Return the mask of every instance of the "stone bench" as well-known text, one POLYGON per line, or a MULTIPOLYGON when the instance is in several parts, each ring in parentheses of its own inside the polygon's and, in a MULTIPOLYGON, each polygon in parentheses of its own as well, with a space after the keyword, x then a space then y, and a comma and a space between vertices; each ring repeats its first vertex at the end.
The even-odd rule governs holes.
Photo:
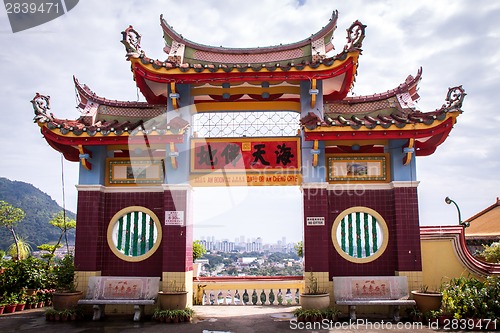
POLYGON ((86 305, 92 305, 94 311, 93 320, 100 320, 104 315, 105 306, 109 304, 116 305, 134 305, 134 321, 139 321, 143 315, 145 305, 154 305, 156 301, 159 289, 160 277, 129 277, 107 276, 96 276, 89 279, 87 291, 84 299, 79 300, 77 304, 86 305))
POLYGON ((393 318, 397 323, 400 319, 400 306, 414 306, 416 301, 408 299, 409 295, 407 277, 403 276, 358 276, 354 277, 333 277, 333 286, 335 302, 338 305, 347 305, 349 309, 350 320, 356 320, 356 306, 375 305, 387 305, 393 307, 393 318))

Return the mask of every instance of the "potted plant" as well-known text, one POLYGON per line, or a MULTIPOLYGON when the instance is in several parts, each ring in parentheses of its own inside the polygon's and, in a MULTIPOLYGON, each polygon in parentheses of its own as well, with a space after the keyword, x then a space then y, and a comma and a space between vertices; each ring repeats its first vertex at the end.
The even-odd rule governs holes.
POLYGON ((423 285, 419 290, 415 290, 411 291, 412 296, 416 303, 416 305, 419 311, 424 314, 433 311, 438 311, 441 307, 442 299, 443 295, 441 292, 437 291, 428 290, 428 286, 423 285))
POLYGON ((161 310, 168 310, 185 309, 187 306, 187 296, 188 292, 185 289, 184 285, 179 286, 174 279, 168 283, 166 290, 158 292, 158 299, 160 306, 161 310))
POLYGON ((56 290, 52 296, 52 302, 55 310, 59 310, 70 309, 76 307, 78 301, 82 296, 83 292, 77 290, 77 286, 75 280, 75 273, 74 258, 72 254, 68 254, 62 258, 54 268, 54 276, 56 283, 56 290))
POLYGON ((185 322, 189 322, 194 314, 193 310, 189 308, 181 309, 163 310, 157 307, 153 315, 153 319, 162 323, 172 323, 185 322))
POLYGON ((195 261, 200 258, 207 252, 205 248, 202 243, 198 240, 197 240, 193 242, 192 250, 193 256, 193 275, 194 277, 198 277, 201 270, 202 263, 196 263, 195 261))
POLYGON ((1 301, 5 304, 4 313, 11 313, 15 312, 17 304, 17 295, 10 293, 11 294, 4 293, 3 298, 2 296, 3 301, 1 301))
POLYGON ((310 272, 306 286, 307 292, 300 294, 299 298, 299 302, 303 309, 327 309, 330 304, 330 300, 329 293, 324 290, 320 290, 317 278, 314 276, 313 272, 310 272))

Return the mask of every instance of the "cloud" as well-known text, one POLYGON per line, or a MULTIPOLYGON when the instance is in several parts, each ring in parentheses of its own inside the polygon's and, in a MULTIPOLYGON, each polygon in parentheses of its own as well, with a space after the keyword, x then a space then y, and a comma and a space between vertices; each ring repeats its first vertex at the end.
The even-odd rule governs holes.
MULTIPOLYGON (((500 159, 496 153, 500 144, 497 132, 500 119, 497 113, 496 100, 500 83, 500 35, 496 26, 500 15, 500 3, 483 0, 479 1, 383 0, 366 2, 361 0, 329 2, 321 0, 256 0, 250 3, 230 0, 144 1, 110 1, 86 0, 62 17, 32 29, 12 34, 4 11, 0 11, 0 31, 3 44, 0 69, 3 130, 0 134, 2 158, 0 164, 2 176, 31 183, 45 191, 61 204, 60 165, 59 154, 52 150, 42 138, 36 125, 32 123, 33 111, 29 102, 36 92, 51 95, 52 110, 58 117, 73 119, 78 118, 72 74, 88 85, 99 95, 117 100, 137 100, 139 95, 126 60, 120 32, 131 24, 142 34, 142 48, 153 58, 164 59, 162 33, 159 22, 161 12, 177 31, 190 40, 209 45, 235 47, 265 46, 292 42, 306 38, 326 25, 333 10, 339 9, 338 28, 333 38, 337 53, 344 47, 347 27, 357 19, 368 26, 354 91, 357 95, 381 92, 396 87, 410 74, 414 75, 419 67, 423 66, 423 78, 420 84, 420 109, 425 112, 439 108, 443 103, 448 88, 462 83, 468 94, 463 107, 464 111, 447 140, 432 156, 417 159, 421 224, 455 224, 455 212, 442 201, 447 194, 460 204, 464 218, 470 216, 494 202, 498 194, 499 182, 496 176, 500 159)), ((76 210, 76 191, 72 185, 78 182, 78 164, 65 162, 67 208, 76 210)), ((206 197, 195 202, 200 208, 206 197)), ((302 212, 298 206, 294 211, 299 217, 302 212)), ((272 193, 276 189, 269 188, 263 193, 272 193)), ((296 231, 301 232, 300 217, 296 231)))

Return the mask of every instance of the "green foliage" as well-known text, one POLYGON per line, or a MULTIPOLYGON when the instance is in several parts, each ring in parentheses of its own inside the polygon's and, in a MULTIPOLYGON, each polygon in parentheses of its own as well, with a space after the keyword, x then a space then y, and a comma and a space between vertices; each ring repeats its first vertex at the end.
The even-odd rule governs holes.
POLYGON ((335 321, 337 320, 340 313, 340 311, 334 307, 330 307, 326 309, 318 310, 320 309, 304 309, 302 307, 295 309, 292 313, 297 319, 299 321, 309 322, 312 321, 321 321, 325 319, 335 321))
MULTIPOLYGON (((23 210, 25 214, 24 222, 17 225, 15 230, 16 234, 29 241, 34 248, 38 245, 46 243, 57 242, 59 235, 56 228, 47 228, 47 224, 52 218, 55 213, 59 212, 63 209, 49 196, 30 184, 18 181, 12 181, 5 178, 0 178, 0 200, 4 200, 14 206, 23 210)), ((6 228, 0 228, 0 249, 5 250, 11 245, 12 239, 10 231, 6 228)), ((75 231, 72 230, 67 233, 71 243, 74 239, 75 231)), ((75 214, 67 211, 67 216, 74 220, 75 214)))
POLYGON ((153 315, 153 319, 159 321, 178 322, 189 321, 194 316, 194 312, 191 308, 179 309, 169 309, 163 310, 157 307, 153 315))
POLYGON ((294 248, 297 254, 297 256, 302 258, 303 256, 303 241, 300 241, 294 245, 294 248))
POLYGON ((197 240, 193 242, 192 250, 193 254, 193 261, 202 257, 207 252, 205 248, 199 240, 197 240))
POLYGON ((479 257, 484 258, 485 261, 493 263, 500 263, 500 242, 495 242, 490 245, 483 245, 483 250, 479 255, 479 257))
POLYGON ((484 282, 474 277, 463 277, 455 278, 444 284, 443 289, 442 312, 453 315, 455 319, 470 318, 478 318, 500 319, 500 278, 496 276, 489 276, 484 282))
POLYGON ((314 275, 315 274, 311 271, 308 276, 306 285, 307 291, 307 292, 303 294, 312 295, 318 295, 327 293, 328 292, 324 290, 320 290, 318 280, 314 275))
POLYGON ((57 291, 75 292, 77 287, 75 283, 75 271, 74 258, 72 254, 66 254, 61 260, 57 261, 56 265, 54 268, 54 275, 56 287, 57 291))
POLYGON ((0 226, 5 226, 11 234, 14 240, 14 244, 16 248, 15 251, 9 250, 17 255, 15 256, 19 261, 20 257, 21 250, 19 247, 19 240, 16 234, 15 229, 19 221, 24 220, 25 214, 23 210, 15 207, 8 203, 0 199, 0 226))
POLYGON ((30 257, 24 260, 10 261, 6 261, 4 265, 4 270, 3 274, 0 274, 0 294, 7 293, 18 293, 25 289, 42 289, 50 286, 50 278, 44 262, 39 259, 32 257, 30 257))
POLYGON ((22 209, 14 207, 6 201, 0 200, 0 225, 9 228, 14 228, 18 223, 20 221, 25 218, 25 214, 22 209))
MULTIPOLYGON (((61 242, 63 237, 67 234, 68 230, 76 228, 76 221, 66 216, 64 211, 59 212, 53 215, 53 218, 48 222, 52 225, 56 227, 60 230, 60 234, 56 244, 43 244, 37 247, 42 251, 48 252, 42 254, 42 258, 46 259, 49 266, 51 262, 55 255, 55 251, 62 246, 61 242)), ((68 246, 67 242, 66 244, 67 248, 68 246)))
POLYGON ((17 238, 17 242, 10 245, 7 251, 8 255, 19 260, 23 260, 28 258, 31 254, 32 250, 31 246, 28 242, 21 238, 17 238), (19 254, 18 252, 19 249, 19 254))

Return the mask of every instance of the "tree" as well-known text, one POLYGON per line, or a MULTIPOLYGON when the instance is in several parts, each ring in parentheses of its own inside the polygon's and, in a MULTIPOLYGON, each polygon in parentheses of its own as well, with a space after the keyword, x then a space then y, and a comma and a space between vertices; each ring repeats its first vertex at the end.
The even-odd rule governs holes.
POLYGON ((24 260, 28 258, 31 254, 32 250, 31 245, 24 239, 18 236, 17 239, 17 243, 13 243, 8 249, 7 252, 11 257, 15 257, 19 260, 24 260))
POLYGON ((15 231, 15 227, 18 223, 20 221, 24 219, 25 215, 24 211, 22 209, 14 207, 8 203, 0 199, 0 225, 5 227, 9 230, 13 237, 16 247, 16 257, 19 261, 20 257, 19 241, 15 231))
POLYGON ((294 248, 296 252, 299 257, 303 257, 303 241, 300 241, 294 245, 294 248))
POLYGON ((202 243, 198 240, 197 240, 193 242, 192 253, 193 251, 193 261, 200 258, 207 252, 205 248, 202 243))
MULTIPOLYGON (((43 251, 47 251, 48 253, 43 254, 42 257, 47 259, 48 266, 50 266, 51 261, 55 255, 55 251, 62 246, 61 242, 64 235, 65 236, 68 230, 76 228, 76 221, 67 217, 64 211, 54 214, 53 218, 48 222, 52 225, 56 227, 61 231, 60 235, 56 244, 43 244, 37 247, 43 251)), ((66 243, 67 251, 69 254, 69 248, 66 237, 66 243)))

